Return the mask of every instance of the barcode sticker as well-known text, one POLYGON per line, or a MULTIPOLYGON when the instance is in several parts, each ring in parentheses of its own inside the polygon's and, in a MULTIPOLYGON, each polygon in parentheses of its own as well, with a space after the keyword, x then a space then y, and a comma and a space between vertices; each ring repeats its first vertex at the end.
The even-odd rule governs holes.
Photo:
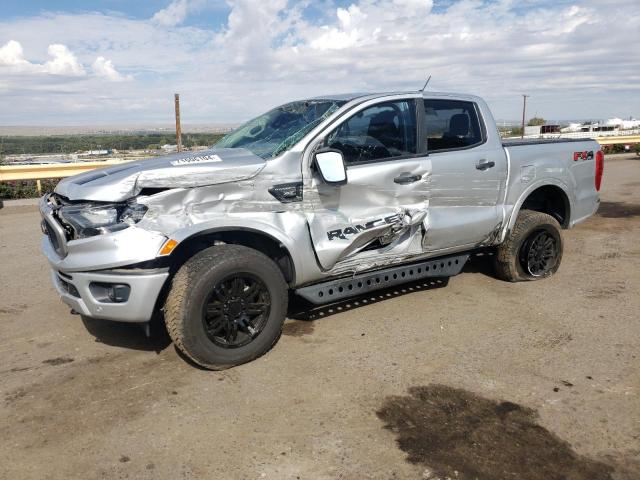
POLYGON ((207 163, 220 162, 223 160, 219 156, 214 154, 215 155, 207 155, 185 158, 176 160, 169 162, 174 166, 178 166, 185 165, 207 163))

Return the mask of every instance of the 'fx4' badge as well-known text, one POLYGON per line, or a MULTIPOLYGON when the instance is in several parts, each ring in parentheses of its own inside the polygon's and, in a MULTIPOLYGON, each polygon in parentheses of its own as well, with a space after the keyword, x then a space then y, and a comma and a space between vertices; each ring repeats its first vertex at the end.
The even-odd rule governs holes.
POLYGON ((573 161, 584 160, 593 160, 594 158, 594 152, 592 151, 583 151, 581 152, 574 152, 573 155, 573 161))

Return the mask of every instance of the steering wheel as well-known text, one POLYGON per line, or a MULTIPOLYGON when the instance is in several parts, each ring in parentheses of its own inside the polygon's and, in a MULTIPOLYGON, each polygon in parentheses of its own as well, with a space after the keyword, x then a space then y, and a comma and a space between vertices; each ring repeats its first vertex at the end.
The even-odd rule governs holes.
POLYGON ((388 158, 392 156, 391 152, 380 142, 376 139, 372 137, 365 137, 363 142, 360 138, 356 139, 343 138, 330 145, 332 147, 342 151, 346 159, 351 162, 358 161, 363 161, 382 158, 388 158))
POLYGON ((259 135, 265 131, 267 125, 267 121, 266 119, 262 119, 261 123, 256 123, 255 125, 248 129, 248 131, 245 136, 251 138, 255 138, 259 135))

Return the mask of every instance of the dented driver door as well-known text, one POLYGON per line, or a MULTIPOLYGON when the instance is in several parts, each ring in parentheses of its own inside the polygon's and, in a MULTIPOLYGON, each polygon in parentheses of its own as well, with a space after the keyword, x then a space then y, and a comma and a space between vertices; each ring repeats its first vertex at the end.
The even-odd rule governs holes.
POLYGON ((427 211, 430 162, 427 157, 418 155, 417 118, 415 99, 401 99, 364 105, 326 135, 321 146, 342 151, 345 160, 347 175, 347 184, 334 186, 324 183, 316 169, 312 168, 304 190, 305 211, 316 256, 322 268, 333 273, 362 270, 400 261, 408 256, 420 254, 422 250, 423 224, 427 211))

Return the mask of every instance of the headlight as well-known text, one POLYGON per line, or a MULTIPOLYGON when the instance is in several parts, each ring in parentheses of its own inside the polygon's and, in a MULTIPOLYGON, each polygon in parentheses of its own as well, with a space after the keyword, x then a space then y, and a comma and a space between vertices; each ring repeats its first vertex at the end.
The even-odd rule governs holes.
POLYGON ((68 205, 61 208, 58 212, 63 221, 72 226, 75 231, 78 238, 83 238, 116 231, 124 229, 131 225, 139 222, 143 217, 147 210, 146 206, 138 204, 114 204, 106 205, 84 204, 77 205, 68 205))

